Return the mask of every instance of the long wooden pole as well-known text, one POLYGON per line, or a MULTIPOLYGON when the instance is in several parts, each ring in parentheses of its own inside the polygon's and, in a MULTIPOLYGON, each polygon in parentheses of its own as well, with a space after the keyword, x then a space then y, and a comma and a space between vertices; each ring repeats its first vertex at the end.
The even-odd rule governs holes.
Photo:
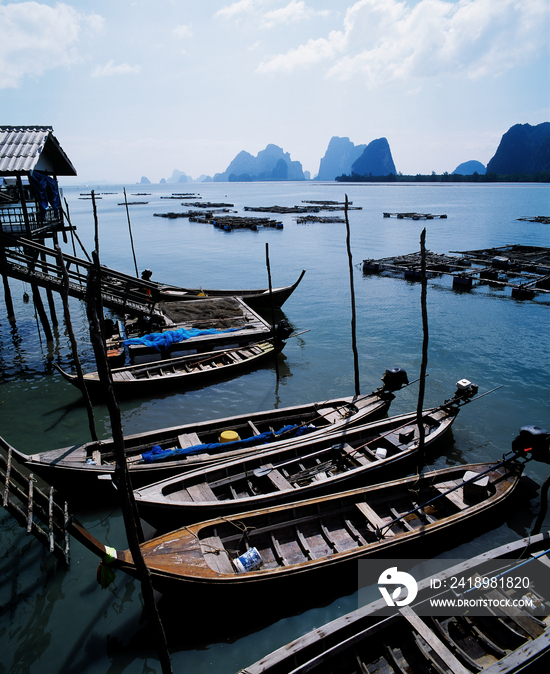
POLYGON ((136 275, 137 278, 139 278, 139 274, 138 267, 136 259, 134 244, 133 238, 130 218, 128 205, 126 192, 125 187, 123 189, 127 216, 129 231, 131 245, 134 263, 136 275))
MULTIPOLYGON (((269 295, 270 299, 272 319, 272 327, 273 345, 276 349, 275 336, 275 332, 276 328, 275 323, 275 311, 272 292, 272 285, 270 268, 269 251, 269 247, 266 241, 266 263, 268 278, 269 295)), ((278 359, 277 355, 277 351, 275 349, 275 361, 276 375, 277 381, 279 378, 278 359)))
POLYGON ((72 322, 70 314, 68 288, 69 290, 69 278, 60 246, 56 243, 57 260, 62 276, 61 295, 63 304, 65 323, 70 340, 73 358, 75 362, 76 369, 81 391, 84 399, 88 415, 90 434, 93 441, 98 441, 96 430, 93 409, 89 394, 85 384, 83 373, 79 357, 77 343, 72 326, 72 322))
POLYGON ((346 193, 345 198, 345 207, 346 239, 346 243, 348 255, 350 282, 351 308, 352 317, 351 319, 352 341, 352 348, 354 361, 355 395, 360 395, 359 364, 356 337, 356 315, 352 257, 350 239, 350 230, 348 214, 348 197, 346 193))
POLYGON ((120 410, 115 396, 110 369, 108 363, 99 311, 101 311, 101 272, 97 250, 92 253, 94 264, 89 268, 86 298, 88 319, 90 327, 90 335, 96 358, 96 363, 103 389, 103 396, 109 411, 115 455, 115 481, 121 502, 121 506, 130 550, 140 578, 145 609, 154 632, 163 674, 172 674, 170 657, 163 626, 155 604, 153 588, 150 574, 141 552, 140 544, 144 539, 133 494, 126 458, 120 410))
POLYGON ((417 423, 419 432, 418 463, 418 471, 422 468, 424 461, 425 429, 422 419, 422 415, 424 399, 426 373, 427 369, 429 336, 427 306, 426 250, 425 246, 426 234, 425 227, 421 234, 420 240, 421 252, 421 305, 423 336, 422 351, 422 358, 420 372, 419 390, 417 408, 417 423))

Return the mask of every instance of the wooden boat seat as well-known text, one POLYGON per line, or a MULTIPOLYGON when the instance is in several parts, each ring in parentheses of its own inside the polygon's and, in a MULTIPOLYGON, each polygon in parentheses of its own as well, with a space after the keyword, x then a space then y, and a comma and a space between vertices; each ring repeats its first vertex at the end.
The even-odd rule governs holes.
POLYGON ((418 615, 408 606, 404 606, 399 609, 400 614, 409 622, 414 629, 426 642, 437 655, 454 674, 471 674, 470 670, 466 668, 418 615))
POLYGON ((187 491, 191 497, 195 502, 209 502, 218 500, 216 496, 208 484, 204 482, 187 487, 187 491))
POLYGON ((251 420, 247 420, 247 423, 251 429, 253 433, 253 435, 260 435, 260 432, 251 420))
POLYGON ((384 436, 384 439, 399 450, 403 450, 407 448, 407 444, 404 444, 399 438, 398 433, 394 432, 384 436))
MULTIPOLYGON (((376 528, 381 530, 387 527, 387 523, 365 502, 358 502, 356 505, 357 507, 370 523, 376 528)), ((395 536, 395 532, 390 529, 386 528, 383 534, 384 537, 389 536, 395 536)))
POLYGON ((199 437, 196 433, 189 433, 187 434, 182 434, 178 436, 178 440, 182 449, 196 445, 201 444, 199 437))
POLYGON ((276 469, 272 469, 267 475, 267 477, 270 481, 278 490, 282 490, 293 489, 293 485, 283 476, 281 472, 276 469))
POLYGON ((234 575, 235 571, 227 553, 220 538, 216 536, 211 536, 200 539, 201 546, 206 563, 215 571, 221 573, 234 575))
MULTIPOLYGON (((347 444, 342 444, 342 451, 348 455, 352 459, 356 461, 362 465, 370 465, 371 461, 365 456, 361 453, 356 451, 351 445, 347 444)), ((373 452, 368 453, 377 459, 378 459, 373 452)), ((367 450, 364 447, 362 451, 367 450)))
POLYGON ((326 408, 321 408, 317 409, 318 415, 322 417, 330 424, 332 424, 342 419, 342 414, 337 410, 332 407, 328 407, 326 408))
POLYGON ((442 494, 445 494, 446 498, 459 508, 459 510, 463 510, 468 507, 464 500, 460 490, 455 489, 455 490, 449 493, 446 493, 448 490, 453 488, 462 483, 461 479, 458 481, 451 481, 439 483, 434 485, 437 490, 442 494))

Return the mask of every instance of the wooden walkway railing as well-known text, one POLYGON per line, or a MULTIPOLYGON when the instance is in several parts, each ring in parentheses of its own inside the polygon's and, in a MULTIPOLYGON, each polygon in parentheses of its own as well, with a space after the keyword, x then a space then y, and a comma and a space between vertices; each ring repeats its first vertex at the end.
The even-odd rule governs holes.
MULTIPOLYGON (((37 285, 56 292, 61 292, 62 274, 57 262, 57 252, 53 249, 24 238, 15 239, 2 235, 0 239, 0 245, 4 250, 4 255, 0 257, 0 272, 10 277, 37 285)), ((101 271, 101 293, 104 306, 127 313, 146 315, 160 315, 160 311, 154 307, 159 300, 160 291, 157 285, 102 266, 101 271)), ((69 295, 81 299, 85 298, 88 271, 92 262, 63 253, 63 257, 69 277, 69 295)))
POLYGON ((0 478, 2 482, 2 505, 28 533, 33 535, 59 560, 65 564, 69 565, 70 555, 69 537, 67 526, 69 516, 67 502, 60 501, 52 486, 47 489, 48 493, 44 493, 37 485, 33 474, 25 475, 15 464, 10 445, 0 443, 0 478))

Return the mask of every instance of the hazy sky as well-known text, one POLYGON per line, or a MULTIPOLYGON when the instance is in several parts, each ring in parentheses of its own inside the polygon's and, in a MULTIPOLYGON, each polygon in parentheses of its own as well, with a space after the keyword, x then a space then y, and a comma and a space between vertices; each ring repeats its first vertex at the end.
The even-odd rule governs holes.
POLYGON ((314 176, 332 136, 345 136, 358 145, 386 136, 398 171, 408 174, 453 171, 459 163, 473 159, 488 163, 502 136, 515 123, 537 124, 550 120, 549 34, 549 0, 220 0, 111 0, 52 2, 24 2, 0 0, 0 125, 50 125, 78 171, 79 180, 138 181, 144 174, 154 183, 178 169, 194 177, 222 172, 241 149, 255 155, 270 142, 280 146, 314 176))

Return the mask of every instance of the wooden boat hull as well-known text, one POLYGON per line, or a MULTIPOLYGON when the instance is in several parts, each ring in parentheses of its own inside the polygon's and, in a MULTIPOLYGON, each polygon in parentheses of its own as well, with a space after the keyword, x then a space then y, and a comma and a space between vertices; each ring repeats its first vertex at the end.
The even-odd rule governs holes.
MULTIPOLYGON (((324 583, 333 584, 336 578, 357 588, 357 559, 373 556, 391 559, 426 547, 448 543, 451 534, 455 543, 460 532, 470 536, 489 514, 493 527, 498 509, 503 507, 515 490, 522 471, 522 464, 507 461, 499 464, 474 464, 455 467, 332 495, 210 520, 182 528, 147 541, 140 546, 154 585, 161 593, 184 592, 187 601, 200 601, 205 605, 215 605, 220 612, 248 602, 262 602, 296 592, 303 598, 324 583), (489 476, 489 485, 483 498, 469 502, 466 493, 459 495, 466 470, 489 476), (242 573, 236 571, 235 560, 252 547, 256 548, 262 560, 261 567, 242 573), (416 518, 405 514, 412 500, 416 502, 416 518), (456 481, 453 499, 446 492, 448 483, 456 481), (391 507, 398 512, 399 518, 393 518, 391 507)), ((70 528, 73 535, 100 557, 105 557, 105 547, 74 520, 70 528)), ((117 551, 112 566, 137 577, 137 572, 130 551, 117 551)))
POLYGON ((168 286, 160 286, 160 300, 165 301, 179 301, 200 299, 202 297, 241 297, 246 304, 251 308, 255 310, 262 309, 270 309, 272 301, 274 307, 281 308, 298 286, 305 274, 304 269, 295 283, 289 286, 272 288, 271 294, 269 288, 253 289, 244 289, 228 290, 193 288, 179 288, 168 286))
MULTIPOLYGON (((265 410, 236 416, 215 419, 128 435, 123 438, 132 483, 135 488, 190 470, 196 469, 258 451, 259 446, 254 444, 238 449, 231 443, 209 449, 156 463, 139 463, 143 453, 156 446, 166 449, 194 446, 200 444, 217 443, 222 432, 230 431, 251 442, 253 437, 273 428, 277 431, 288 425, 314 425, 316 429, 309 434, 310 440, 327 432, 343 432, 349 428, 382 416, 387 412, 394 397, 393 393, 381 388, 374 392, 360 396, 349 396, 278 409, 265 410)), ((108 439, 27 455, 14 448, 4 439, 0 438, 0 447, 13 454, 18 461, 60 491, 73 502, 88 501, 91 495, 104 500, 116 500, 111 478, 114 474, 114 441, 108 439)), ((273 447, 300 442, 302 438, 292 438, 292 430, 268 445, 273 447)))
MULTIPOLYGON (((117 397, 124 398, 137 397, 160 391, 176 389, 187 390, 216 381, 232 378, 262 365, 284 348, 285 342, 280 342, 275 346, 270 339, 240 348, 208 352, 125 367, 111 369, 113 388, 117 397)), ((104 389, 97 372, 84 374, 83 378, 89 394, 94 399, 101 398, 104 389)), ((65 380, 81 390, 81 382, 77 376, 67 373, 54 363, 56 368, 65 380)))
MULTIPOLYGON (((209 468, 191 471, 135 490, 134 497, 141 517, 161 531, 171 530, 188 523, 255 509, 268 507, 365 485, 404 473, 418 454, 419 446, 416 413, 410 413, 347 430, 345 434, 329 434, 315 440, 305 436, 303 441, 286 448, 266 449, 236 460, 219 463, 209 468)), ((425 431, 424 452, 441 439, 450 428, 460 409, 456 404, 425 411, 423 415, 425 431)))
MULTIPOLYGON (((401 670, 395 669, 394 661, 399 660, 402 667, 413 674, 429 669, 430 659, 425 657, 418 645, 425 641, 407 618, 396 611, 395 615, 385 618, 378 613, 387 606, 381 599, 313 630, 241 670, 238 674, 324 674, 329 671, 347 671, 346 664, 351 661, 355 667, 363 667, 362 671, 371 671, 368 667, 377 657, 379 670, 391 674, 401 670), (395 644, 394 635, 398 635, 399 644, 395 644)), ((531 616, 519 615, 519 622, 494 616, 482 621, 451 619, 446 625, 438 620, 422 619, 426 626, 418 625, 423 631, 427 628, 435 635, 434 647, 444 654, 449 650, 460 658, 460 666, 468 672, 480 672, 508 674, 526 669, 535 664, 542 668, 535 671, 545 671, 541 659, 550 657, 550 620, 548 616, 541 621, 547 625, 539 630, 531 616), (524 632, 525 627, 535 628, 532 635, 524 632), (501 635, 501 645, 497 640, 499 631, 501 635)), ((484 563, 497 560, 511 562, 541 555, 540 560, 529 563, 546 565, 547 588, 550 581, 550 558, 546 552, 550 547, 550 534, 547 532, 507 544, 447 569, 437 576, 443 583, 469 573, 484 563)), ((430 580, 418 582, 418 593, 412 608, 413 612, 434 594, 430 587, 430 580)))

